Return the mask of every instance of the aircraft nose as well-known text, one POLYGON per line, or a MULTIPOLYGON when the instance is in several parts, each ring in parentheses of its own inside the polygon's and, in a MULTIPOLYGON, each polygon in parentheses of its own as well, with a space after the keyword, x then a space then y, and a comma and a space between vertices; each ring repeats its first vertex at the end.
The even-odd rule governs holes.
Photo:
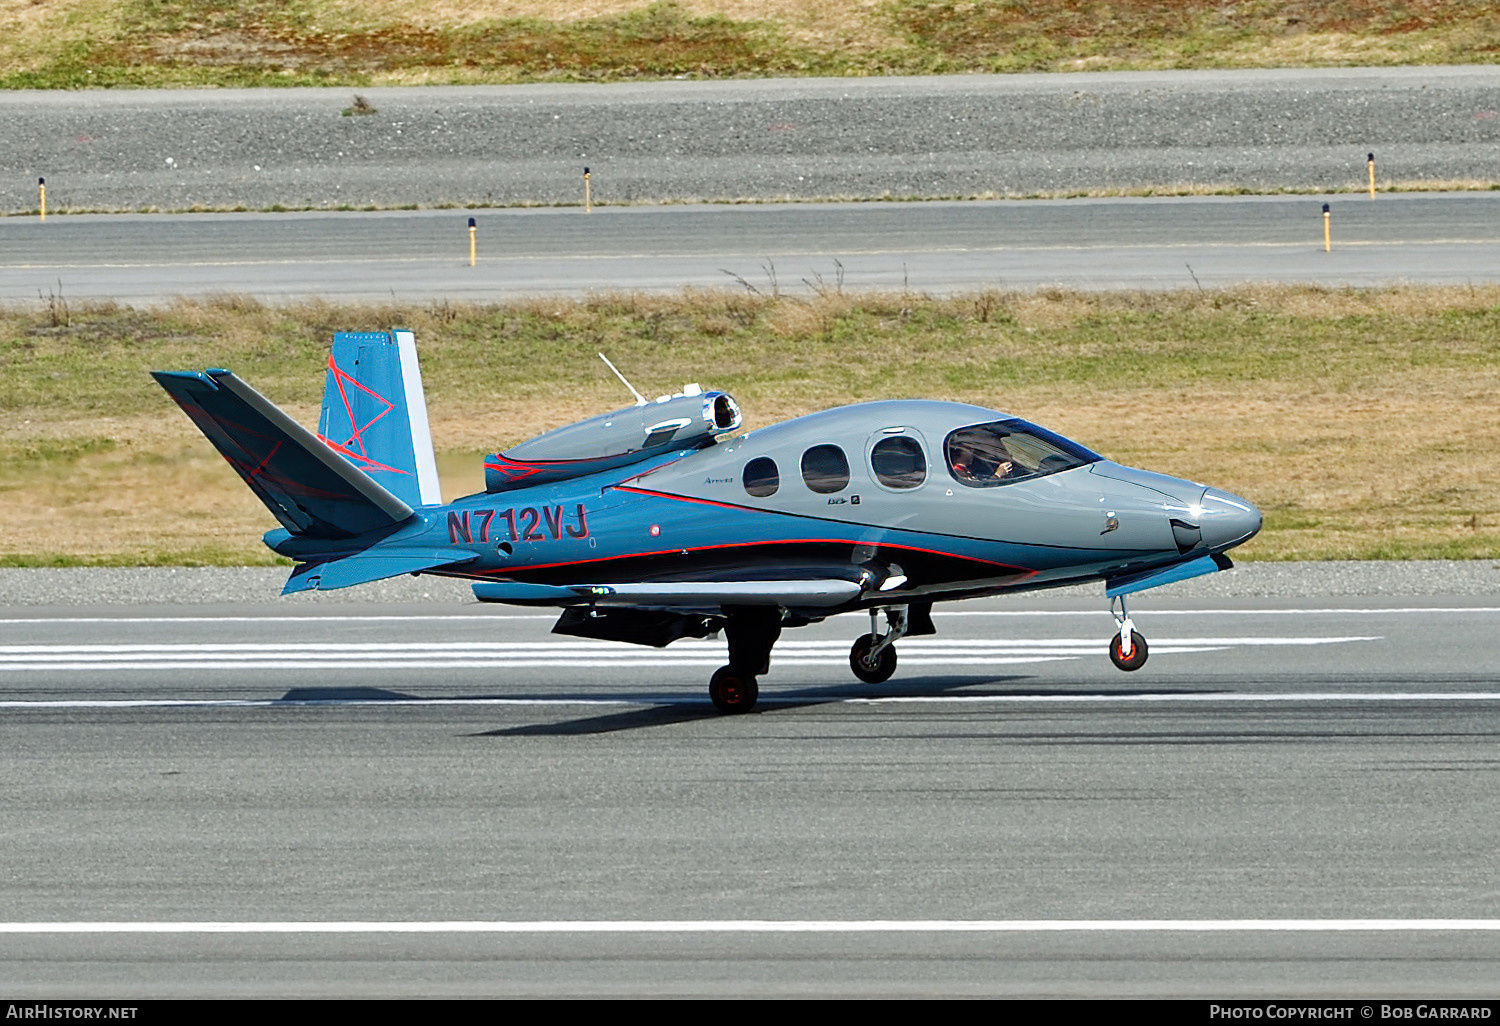
POLYGON ((1255 535, 1262 526, 1262 515, 1256 506, 1239 496, 1208 487, 1200 501, 1203 512, 1200 522, 1203 542, 1212 551, 1221 552, 1242 543, 1255 535))

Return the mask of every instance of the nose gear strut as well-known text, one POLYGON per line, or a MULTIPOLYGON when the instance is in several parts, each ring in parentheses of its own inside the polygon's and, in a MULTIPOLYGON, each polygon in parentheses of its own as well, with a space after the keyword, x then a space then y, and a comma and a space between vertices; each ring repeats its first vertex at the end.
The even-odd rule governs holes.
POLYGON ((1111 599, 1111 613, 1119 627, 1119 632, 1111 641, 1109 647, 1110 658, 1119 670, 1134 671, 1144 665, 1148 657, 1148 646, 1143 636, 1136 631, 1129 613, 1125 596, 1121 595, 1111 599))

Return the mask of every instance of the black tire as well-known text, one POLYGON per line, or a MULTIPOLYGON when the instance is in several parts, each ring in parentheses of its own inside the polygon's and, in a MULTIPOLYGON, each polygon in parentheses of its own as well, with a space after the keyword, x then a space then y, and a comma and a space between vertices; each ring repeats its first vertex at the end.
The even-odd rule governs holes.
POLYGON ((758 699, 758 685, 755 676, 740 672, 733 667, 727 665, 714 672, 709 683, 709 695, 716 709, 722 714, 737 714, 750 712, 755 706, 758 699))
POLYGON ((883 683, 893 675, 897 666, 897 654, 894 644, 887 646, 880 654, 873 664, 869 661, 869 654, 879 640, 875 634, 866 634, 855 641, 850 652, 850 667, 855 676, 865 683, 874 684, 883 683))
POLYGON ((1115 666, 1123 671, 1133 671, 1138 669, 1146 663, 1150 651, 1145 640, 1138 632, 1132 631, 1131 636, 1132 651, 1128 658, 1121 655, 1121 637, 1118 633, 1111 641, 1109 647, 1109 655, 1115 666))

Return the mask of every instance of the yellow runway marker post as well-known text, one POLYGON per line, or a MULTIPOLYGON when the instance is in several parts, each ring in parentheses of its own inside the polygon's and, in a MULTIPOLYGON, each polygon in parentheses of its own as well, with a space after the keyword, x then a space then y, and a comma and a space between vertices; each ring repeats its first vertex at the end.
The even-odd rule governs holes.
POLYGON ((585 166, 583 175, 584 181, 585 205, 585 213, 591 213, 591 177, 589 168, 585 166))
POLYGON ((1331 252, 1331 214, 1329 204, 1325 203, 1322 210, 1324 226, 1324 234, 1325 252, 1331 252))
POLYGON ((44 222, 46 217, 46 201, 45 178, 40 176, 38 180, 39 190, 39 200, 40 220, 44 222))
POLYGON ((471 267, 476 266, 476 219, 471 216, 468 220, 469 248, 469 263, 471 267))
POLYGON ((1375 164, 1375 158, 1372 151, 1367 158, 1369 196, 1373 200, 1376 195, 1375 164))

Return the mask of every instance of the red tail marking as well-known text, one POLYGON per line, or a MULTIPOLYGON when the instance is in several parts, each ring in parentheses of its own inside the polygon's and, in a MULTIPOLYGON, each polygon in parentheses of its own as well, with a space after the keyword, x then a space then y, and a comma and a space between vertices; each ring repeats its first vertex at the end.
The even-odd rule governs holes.
POLYGON ((325 436, 318 435, 328 445, 357 464, 362 464, 367 468, 406 475, 410 472, 380 463, 367 455, 363 436, 366 431, 395 408, 396 404, 355 379, 339 368, 330 353, 327 366, 334 376, 334 381, 345 410, 352 434, 346 442, 338 443, 325 436), (345 387, 345 381, 386 406, 363 426, 356 424, 350 399, 345 387), (350 447, 358 445, 358 452, 350 447))

